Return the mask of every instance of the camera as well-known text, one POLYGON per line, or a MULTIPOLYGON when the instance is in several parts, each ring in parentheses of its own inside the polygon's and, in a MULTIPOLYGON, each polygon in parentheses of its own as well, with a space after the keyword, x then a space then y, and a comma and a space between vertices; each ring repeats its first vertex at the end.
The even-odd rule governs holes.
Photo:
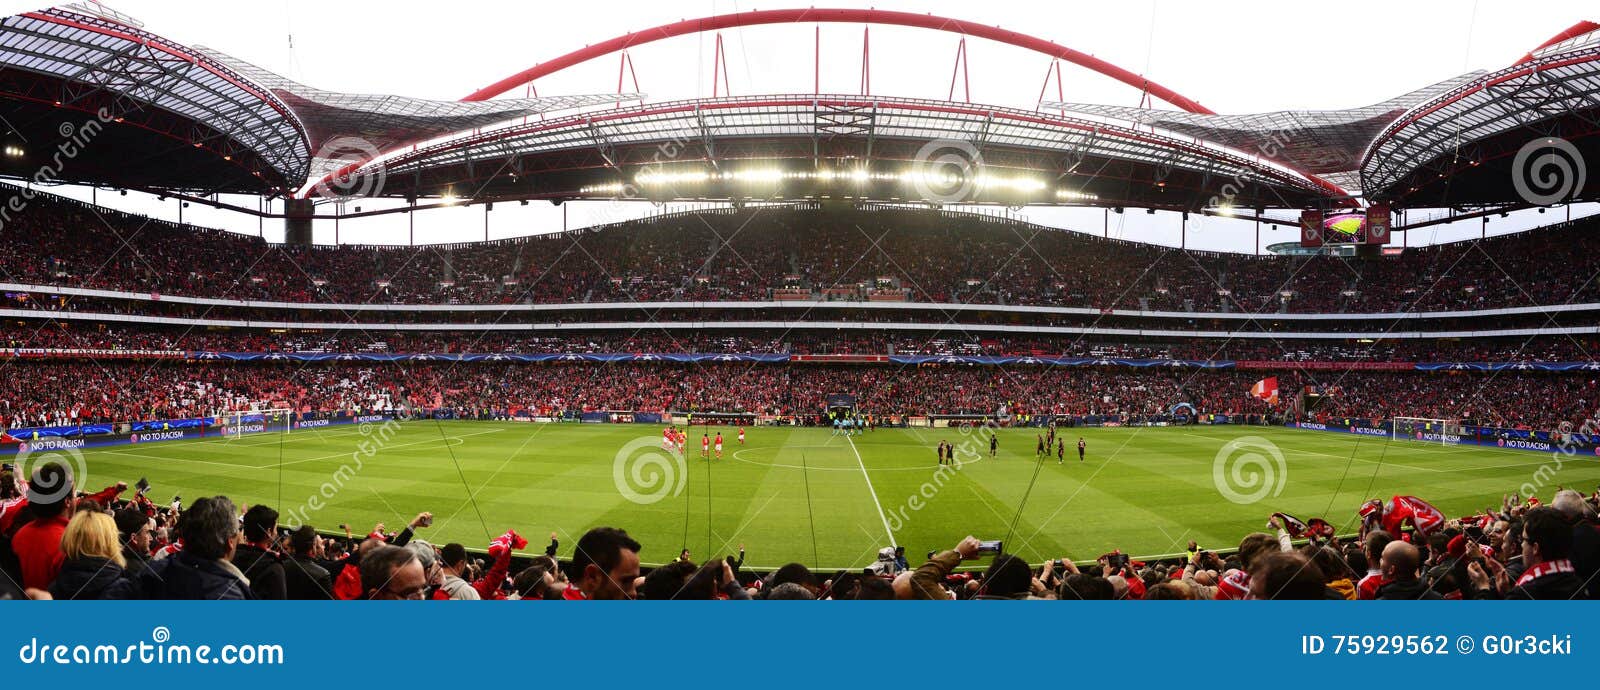
POLYGON ((979 542, 978 554, 997 554, 1003 552, 1003 540, 987 540, 979 542))

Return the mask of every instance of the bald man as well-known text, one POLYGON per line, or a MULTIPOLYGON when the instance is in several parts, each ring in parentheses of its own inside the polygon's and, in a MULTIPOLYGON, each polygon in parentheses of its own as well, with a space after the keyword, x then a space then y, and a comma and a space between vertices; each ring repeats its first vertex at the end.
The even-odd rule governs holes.
POLYGON ((1556 492, 1551 504, 1573 527, 1573 538, 1570 559, 1579 578, 1586 583, 1585 590, 1589 599, 1600 599, 1600 522, 1596 518, 1596 510, 1579 492, 1569 489, 1556 492))
POLYGON ((1420 561, 1420 555, 1416 547, 1407 542, 1396 540, 1384 547, 1381 556, 1381 572, 1387 582, 1378 589, 1376 598, 1380 600, 1437 600, 1443 598, 1419 579, 1418 569, 1420 561))

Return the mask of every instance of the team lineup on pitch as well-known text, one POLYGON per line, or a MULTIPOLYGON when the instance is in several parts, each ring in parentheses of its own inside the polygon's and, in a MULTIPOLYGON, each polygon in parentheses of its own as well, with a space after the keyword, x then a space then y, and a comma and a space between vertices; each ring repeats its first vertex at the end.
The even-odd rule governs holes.
MULTIPOLYGON (((378 522, 396 526, 423 509, 438 515, 431 539, 472 543, 510 527, 572 536, 598 524, 621 525, 660 552, 640 554, 646 564, 672 560, 679 544, 696 554, 726 553, 746 544, 755 568, 795 561, 838 569, 868 566, 882 547, 899 544, 914 554, 948 547, 966 535, 1007 540, 1007 550, 1032 561, 1059 558, 1090 560, 1115 549, 1142 557, 1178 553, 1193 539, 1203 548, 1224 549, 1263 526, 1274 511, 1325 518, 1345 535, 1357 530, 1356 508, 1368 498, 1421 493, 1451 515, 1471 513, 1500 503, 1503 495, 1536 479, 1540 494, 1600 483, 1600 463, 1589 457, 1568 458, 1552 471, 1551 453, 1434 444, 1286 429, 1211 427, 1061 429, 1069 443, 1086 438, 1085 461, 1037 460, 1037 429, 998 429, 996 453, 989 454, 989 429, 877 429, 846 437, 818 427, 749 427, 744 446, 729 440, 722 459, 703 457, 692 435, 686 457, 660 449, 659 426, 406 421, 367 458, 356 448, 367 437, 353 426, 83 451, 90 483, 148 476, 155 500, 222 492, 243 504, 263 502, 284 507, 285 516, 332 532, 339 522, 362 534, 378 522), (940 442, 948 442, 957 461, 942 466, 935 455, 940 442), (635 456, 619 455, 619 449, 643 437, 649 440, 635 456), (1222 457, 1218 448, 1240 450, 1237 457, 1222 457)), ((694 432, 735 437, 737 427, 695 427, 694 432)))

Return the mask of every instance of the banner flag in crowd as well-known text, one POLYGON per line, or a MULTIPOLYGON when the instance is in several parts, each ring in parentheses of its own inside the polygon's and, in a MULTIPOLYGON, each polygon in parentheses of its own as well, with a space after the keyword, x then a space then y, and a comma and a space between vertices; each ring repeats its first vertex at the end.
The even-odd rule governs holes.
POLYGON ((1279 400, 1279 387, 1277 377, 1267 377, 1255 383, 1250 390, 1250 394, 1256 398, 1267 402, 1275 406, 1279 400))

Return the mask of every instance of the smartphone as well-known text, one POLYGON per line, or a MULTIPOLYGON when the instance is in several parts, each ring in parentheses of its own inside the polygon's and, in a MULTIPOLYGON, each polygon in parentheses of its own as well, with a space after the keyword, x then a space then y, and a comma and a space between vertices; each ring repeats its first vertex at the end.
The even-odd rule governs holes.
POLYGON ((978 550, 979 554, 996 554, 1003 551, 1003 540, 988 540, 980 542, 978 550))

